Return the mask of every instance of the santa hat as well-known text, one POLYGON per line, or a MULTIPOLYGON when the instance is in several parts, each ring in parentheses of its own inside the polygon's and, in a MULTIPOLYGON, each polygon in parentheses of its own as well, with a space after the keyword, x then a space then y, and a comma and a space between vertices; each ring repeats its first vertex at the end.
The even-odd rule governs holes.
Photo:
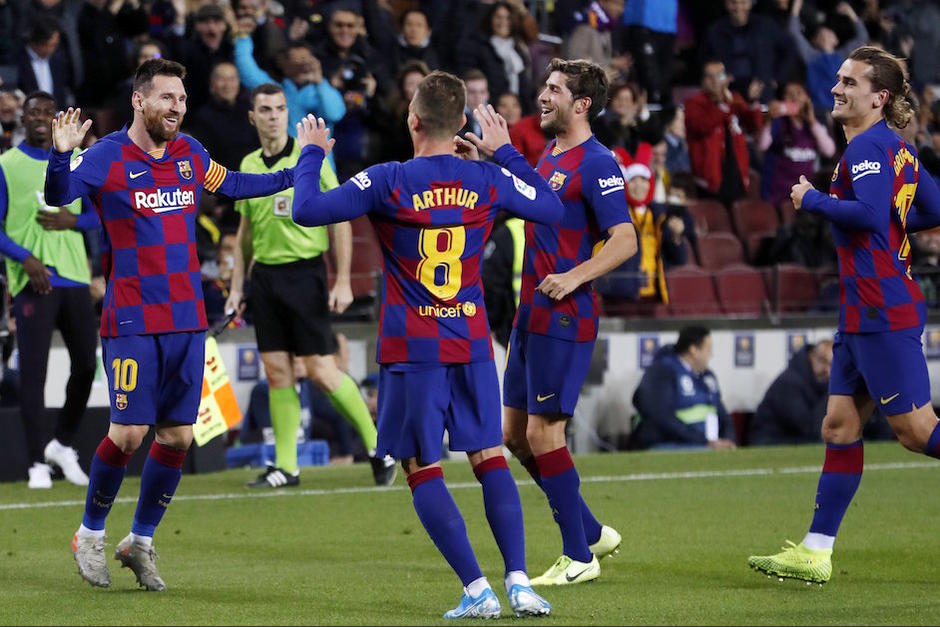
POLYGON ((634 207, 646 205, 651 201, 654 193, 655 183, 650 165, 652 157, 652 145, 646 142, 641 142, 637 147, 635 155, 631 156, 629 152, 621 147, 617 147, 612 150, 614 156, 620 168, 626 184, 633 178, 639 176, 643 177, 650 181, 649 191, 645 199, 637 199, 630 196, 628 186, 625 191, 629 204, 634 207))

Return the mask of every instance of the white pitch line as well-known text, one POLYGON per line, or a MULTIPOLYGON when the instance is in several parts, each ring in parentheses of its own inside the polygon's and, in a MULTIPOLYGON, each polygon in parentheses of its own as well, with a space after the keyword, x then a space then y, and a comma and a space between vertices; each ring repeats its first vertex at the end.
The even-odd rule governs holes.
MULTIPOLYGON (((597 476, 581 476, 581 483, 607 483, 641 481, 663 481, 685 479, 703 479, 737 477, 759 477, 780 474, 786 475, 820 473, 821 466, 796 466, 779 468, 754 468, 708 471, 689 471, 597 476)), ((324 496, 350 494, 392 492, 396 488, 372 486, 328 489, 283 490, 268 492, 249 492, 191 495, 182 494, 174 497, 173 501, 208 501, 313 496, 324 496)), ((74 507, 84 505, 84 499, 43 502, 27 502, 0 504, 0 511, 39 509, 59 507, 74 507)), ((865 472, 888 470, 905 470, 937 467, 937 462, 924 461, 916 462, 872 463, 864 467, 865 472)), ((448 483, 451 490, 478 489, 480 484, 476 482, 448 483)), ((123 497, 115 500, 115 503, 128 504, 136 503, 137 497, 123 497)), ((517 481, 521 486, 535 486, 534 482, 530 480, 517 481)))

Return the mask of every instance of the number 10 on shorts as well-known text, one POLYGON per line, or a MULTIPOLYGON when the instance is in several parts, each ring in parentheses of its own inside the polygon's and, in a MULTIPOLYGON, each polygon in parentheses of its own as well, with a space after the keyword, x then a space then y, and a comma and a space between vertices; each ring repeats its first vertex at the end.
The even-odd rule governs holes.
POLYGON ((136 360, 130 358, 126 359, 115 358, 112 362, 111 366, 113 373, 113 386, 115 391, 131 392, 137 387, 138 365, 136 360))

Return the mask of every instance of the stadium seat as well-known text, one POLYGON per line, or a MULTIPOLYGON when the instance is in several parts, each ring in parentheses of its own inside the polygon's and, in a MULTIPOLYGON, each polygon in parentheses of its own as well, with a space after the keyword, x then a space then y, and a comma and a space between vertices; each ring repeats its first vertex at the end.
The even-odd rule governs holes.
POLYGON ((744 262, 743 250, 741 242, 737 237, 730 233, 718 232, 720 233, 710 233, 698 239, 699 264, 703 269, 712 271, 720 269, 731 264, 744 262))
POLYGON ((351 266, 351 284, 354 298, 374 298, 378 295, 377 278, 381 274, 383 261, 381 249, 370 221, 366 216, 360 216, 351 222, 353 233, 353 252, 351 266))
POLYGON ((759 316, 769 311, 769 300, 764 281, 759 271, 749 266, 742 264, 735 264, 724 268, 715 274, 715 282, 719 303, 726 314, 738 315, 759 316))
POLYGON ((761 173, 754 169, 750 169, 749 174, 749 180, 748 184, 747 197, 751 199, 760 199, 761 189, 761 173))
POLYGON ((792 224, 795 219, 797 210, 795 208, 790 198, 782 200, 778 207, 781 221, 781 223, 787 225, 792 224))
POLYGON ((604 295, 599 298, 600 314, 607 317, 646 318, 657 318, 666 316, 668 313, 668 309, 666 305, 656 302, 638 302, 620 297, 604 295))
POLYGON ((782 312, 793 312, 804 311, 817 302, 819 295, 819 288, 816 275, 810 269, 794 264, 778 264, 774 270, 775 280, 774 299, 777 311, 782 312))
POLYGON ((692 266, 683 266, 666 272, 667 287, 670 297, 668 308, 670 315, 677 316, 712 316, 721 314, 721 308, 718 302, 712 278, 708 271, 692 266))
POLYGON ((771 204, 758 198, 745 198, 734 202, 731 211, 732 218, 736 232, 744 240, 752 234, 776 231, 779 225, 779 219, 777 211, 771 204))
POLYGON ((732 232, 732 227, 730 217, 726 208, 719 201, 708 199, 697 199, 688 201, 688 209, 697 225, 702 221, 706 229, 705 233, 726 232, 732 232))
POLYGON ((761 258, 761 248, 765 245, 765 241, 769 241, 768 248, 776 236, 776 231, 767 231, 769 232, 753 233, 748 235, 745 242, 747 258, 752 265, 759 265, 762 263, 761 258))

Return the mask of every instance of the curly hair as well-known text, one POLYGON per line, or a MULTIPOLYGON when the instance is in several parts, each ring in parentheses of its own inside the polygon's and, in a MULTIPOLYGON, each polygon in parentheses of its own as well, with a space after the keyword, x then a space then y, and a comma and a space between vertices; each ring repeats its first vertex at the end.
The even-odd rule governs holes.
POLYGON ((868 75, 873 91, 887 90, 889 94, 888 99, 883 108, 883 115, 888 124, 897 129, 902 129, 907 126, 914 114, 914 101, 907 73, 902 59, 882 49, 872 46, 863 46, 854 50, 848 58, 865 64, 871 67, 868 75))

